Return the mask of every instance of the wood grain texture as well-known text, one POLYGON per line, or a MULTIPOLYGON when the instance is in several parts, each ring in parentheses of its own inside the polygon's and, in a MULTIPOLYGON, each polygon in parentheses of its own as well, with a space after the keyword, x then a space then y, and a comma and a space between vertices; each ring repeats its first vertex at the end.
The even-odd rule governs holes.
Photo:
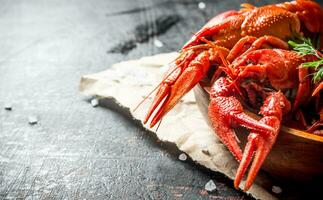
MULTIPOLYGON (((156 139, 114 111, 100 107, 94 108, 78 93, 78 85, 81 75, 101 71, 116 62, 178 49, 191 36, 191 32, 199 29, 205 22, 207 18, 227 9, 238 9, 241 1, 206 1, 207 7, 202 11, 197 8, 197 1, 138 0, 134 1, 127 0, 109 1, 100 0, 92 1, 44 1, 40 0, 26 1, 1 0, 0 14, 0 107, 4 108, 7 102, 12 103, 12 111, 0 109, 0 199, 250 199, 245 195, 231 188, 233 183, 217 173, 212 173, 190 162, 180 162, 176 157, 180 154, 173 145, 159 143, 156 139), (175 13, 183 19, 157 38, 165 44, 161 49, 153 45, 154 36, 144 43, 139 44, 127 54, 106 53, 113 46, 131 37, 136 26, 155 19, 163 15, 171 15, 175 13), (203 189, 205 183, 210 179, 215 179, 219 191, 209 195, 203 189), (36 115, 40 121, 34 125, 28 124, 28 115, 36 115)), ((271 1, 260 1, 264 4, 271 1)))

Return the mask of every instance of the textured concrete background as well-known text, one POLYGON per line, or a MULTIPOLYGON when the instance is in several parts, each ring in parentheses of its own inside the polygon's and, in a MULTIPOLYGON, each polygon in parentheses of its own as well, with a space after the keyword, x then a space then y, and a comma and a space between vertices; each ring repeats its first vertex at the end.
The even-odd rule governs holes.
MULTIPOLYGON (((25 1, 2 0, 0 10, 0 105, 12 104, 12 112, 0 108, 0 199, 250 199, 247 196, 233 189, 232 183, 220 174, 210 172, 190 162, 181 162, 176 158, 180 154, 173 145, 159 143, 153 136, 148 136, 145 132, 116 112, 100 107, 93 108, 78 92, 78 85, 81 75, 101 71, 116 62, 164 52, 178 50, 191 35, 191 32, 196 31, 211 17, 226 9, 238 9, 240 1, 225 1, 219 0, 205 1, 207 7, 203 10, 198 8, 198 1, 179 0, 175 1, 142 0, 132 1, 128 0, 108 1, 101 0, 91 1, 45 1, 41 0, 25 1), (206 182, 212 178, 218 186, 218 191, 210 195, 203 189, 206 182), (32 126, 28 123, 28 116, 38 117, 38 123, 32 126), (165 45, 159 48, 153 43, 157 39, 165 45)), ((261 1, 256 4, 265 4, 271 1, 261 1)))

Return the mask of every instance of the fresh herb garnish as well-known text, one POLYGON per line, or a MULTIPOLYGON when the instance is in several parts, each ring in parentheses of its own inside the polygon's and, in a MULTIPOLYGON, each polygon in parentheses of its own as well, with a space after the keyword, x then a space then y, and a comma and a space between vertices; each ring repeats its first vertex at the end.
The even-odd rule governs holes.
POLYGON ((288 44, 296 51, 301 55, 303 56, 308 55, 313 55, 317 57, 318 59, 317 61, 307 62, 302 64, 302 67, 313 68, 315 69, 315 72, 311 75, 313 75, 313 82, 316 83, 322 80, 323 78, 323 58, 317 49, 315 49, 310 39, 302 37, 300 39, 302 43, 298 43, 294 41, 288 41, 288 44))

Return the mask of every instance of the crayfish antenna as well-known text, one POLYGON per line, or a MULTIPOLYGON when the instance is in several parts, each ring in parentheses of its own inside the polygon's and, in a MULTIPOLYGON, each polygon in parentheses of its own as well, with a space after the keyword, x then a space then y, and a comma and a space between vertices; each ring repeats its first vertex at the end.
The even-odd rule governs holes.
POLYGON ((161 118, 157 126, 156 131, 157 132, 162 122, 163 118, 161 118))
POLYGON ((141 100, 133 110, 134 113, 140 106, 141 106, 143 102, 147 100, 152 93, 157 89, 158 89, 158 88, 161 84, 161 83, 157 85, 148 95, 143 98, 143 100, 141 100))

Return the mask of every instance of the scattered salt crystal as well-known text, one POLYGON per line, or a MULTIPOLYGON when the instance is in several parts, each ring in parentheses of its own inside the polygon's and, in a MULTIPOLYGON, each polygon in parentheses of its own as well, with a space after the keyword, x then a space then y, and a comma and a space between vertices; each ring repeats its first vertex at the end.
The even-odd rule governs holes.
POLYGON ((154 41, 154 45, 159 48, 163 47, 163 42, 159 41, 161 40, 155 39, 154 41))
POLYGON ((92 107, 95 107, 99 105, 99 102, 97 98, 95 98, 91 100, 91 103, 92 107))
POLYGON ((12 109, 12 105, 8 103, 8 105, 7 103, 4 107, 5 110, 11 111, 12 109))
POLYGON ((29 116, 28 119, 30 125, 32 125, 37 124, 38 120, 36 116, 29 116))
POLYGON ((198 8, 202 10, 206 8, 206 4, 203 2, 199 2, 198 4, 198 8))
POLYGON ((205 190, 207 190, 209 192, 214 192, 217 188, 213 180, 209 180, 205 185, 205 190))
POLYGON ((178 159, 182 161, 185 161, 187 159, 187 155, 184 153, 183 153, 179 155, 178 159))
POLYGON ((272 192, 278 194, 282 193, 282 189, 278 186, 272 186, 272 192))

